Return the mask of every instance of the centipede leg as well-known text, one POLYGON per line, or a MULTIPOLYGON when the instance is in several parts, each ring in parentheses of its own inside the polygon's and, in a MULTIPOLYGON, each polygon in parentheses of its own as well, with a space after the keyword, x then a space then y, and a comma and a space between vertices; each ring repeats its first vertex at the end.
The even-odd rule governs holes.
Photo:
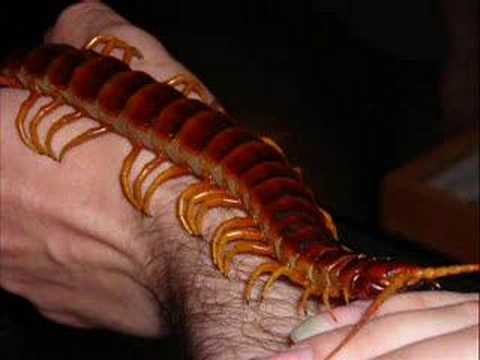
POLYGON ((187 214, 190 207, 190 203, 193 198, 199 194, 206 193, 213 190, 219 189, 208 180, 203 182, 193 184, 188 187, 183 191, 179 197, 177 204, 177 215, 183 227, 190 235, 194 235, 194 232, 190 225, 187 214))
POLYGON ((130 64, 133 58, 143 59, 143 55, 141 53, 137 48, 130 45, 124 41, 117 38, 113 36, 101 34, 94 37, 88 42, 85 44, 84 49, 94 49, 98 45, 103 45, 101 52, 102 55, 110 55, 115 49, 119 49, 123 50, 123 54, 122 61, 126 63, 126 64, 130 64))
POLYGON ((179 73, 170 79, 166 81, 166 84, 175 87, 181 91, 185 96, 190 96, 188 95, 194 94, 200 98, 203 102, 208 103, 209 99, 208 92, 198 79, 191 75, 184 73, 179 73))
POLYGON ((310 285, 303 291, 303 292, 299 302, 298 303, 297 310, 300 315, 305 315, 307 312, 307 306, 310 296, 314 294, 314 287, 310 285))
POLYGON ((277 263, 270 262, 268 263, 264 263, 256 267, 255 269, 250 276, 247 282, 244 292, 244 297, 247 303, 251 300, 251 292, 255 283, 259 277, 266 273, 273 273, 282 266, 277 263))
POLYGON ((97 138, 105 134, 109 133, 109 129, 104 126, 99 126, 90 129, 72 139, 68 143, 64 145, 60 152, 58 156, 58 161, 62 160, 66 153, 75 147, 89 141, 97 138))
POLYGON ((31 91, 27 99, 23 101, 21 105, 15 121, 17 131, 19 136, 21 140, 25 145, 33 150, 26 136, 25 123, 28 113, 40 97, 39 93, 31 91))
POLYGON ((174 165, 169 168, 157 176, 157 178, 150 185, 146 192, 141 205, 142 210, 146 215, 150 215, 149 210, 151 201, 154 194, 157 189, 164 183, 169 180, 183 176, 188 175, 192 172, 185 167, 174 165))
POLYGON ((151 174, 167 159, 163 156, 157 156, 146 164, 144 166, 134 182, 133 189, 133 197, 136 204, 142 204, 142 187, 145 181, 149 176, 151 174))
POLYGON ((225 256, 223 260, 223 264, 221 265, 220 270, 226 278, 229 273, 231 263, 234 257, 240 254, 246 254, 246 253, 259 256, 273 256, 273 248, 270 244, 260 243, 253 241, 238 241, 233 247, 225 256))
POLYGON ((284 151, 277 142, 275 142, 272 138, 265 136, 264 136, 260 138, 263 142, 273 147, 274 148, 286 159, 286 156, 284 151))
POLYGON ((263 301, 271 290, 275 281, 279 278, 283 276, 289 277, 290 274, 292 270, 287 266, 282 266, 275 270, 269 278, 265 284, 261 292, 260 297, 260 301, 263 301))
MULTIPOLYGON (((284 276, 297 283, 304 284, 304 287, 307 287, 308 285, 306 278, 302 274, 297 271, 295 271, 293 263, 291 264, 283 265, 279 265, 272 271, 270 271, 272 274, 267 281, 264 286, 261 292, 260 297, 260 301, 263 301, 270 291, 273 285, 278 278, 284 276)), ((263 273, 268 271, 263 271, 262 273, 258 274, 257 278, 263 273)))
POLYGON ((127 199, 135 208, 140 209, 139 205, 133 197, 132 192, 130 185, 130 174, 134 163, 138 157, 143 147, 139 145, 134 145, 131 150, 129 154, 127 155, 123 161, 120 176, 120 181, 123 193, 127 199))
POLYGON ((212 259, 214 264, 218 266, 221 264, 220 258, 224 248, 228 242, 236 240, 235 233, 242 230, 254 230, 259 231, 256 229, 256 225, 252 218, 248 217, 235 217, 224 222, 220 225, 216 229, 212 239, 212 259))
POLYGON ((187 218, 195 234, 200 234, 204 218, 209 210, 219 207, 226 208, 231 208, 242 209, 242 205, 241 200, 230 195, 225 191, 220 191, 212 192, 203 196, 201 202, 197 204, 194 204, 190 207, 187 218))
MULTIPOLYGON (((228 267, 231 261, 238 251, 231 250, 224 254, 225 248, 229 242, 239 241, 260 242, 264 241, 264 236, 257 230, 231 230, 223 235, 220 239, 218 246, 218 252, 217 256, 214 261, 222 273, 227 274, 229 270, 228 267)), ((256 254, 253 250, 252 253, 256 254)), ((257 254, 262 256, 263 254, 257 254)))
POLYGON ((52 124, 47 133, 44 145, 45 145, 45 151, 46 155, 55 160, 58 161, 60 160, 55 155, 52 146, 52 141, 55 134, 64 127, 78 120, 84 116, 81 112, 72 112, 74 113, 67 114, 63 116, 52 124))
POLYGON ((325 220, 325 224, 328 230, 331 232, 333 239, 338 240, 338 232, 334 222, 330 214, 321 208, 319 206, 318 209, 323 216, 325 220))
POLYGON ((164 82, 165 83, 176 88, 188 97, 194 94, 203 102, 214 108, 219 111, 224 112, 224 110, 221 106, 216 99, 212 100, 206 87, 194 76, 190 74, 184 73, 180 73, 164 82))
POLYGON ((46 116, 60 107, 64 104, 58 97, 40 108, 31 121, 29 127, 31 146, 32 149, 41 155, 46 154, 46 150, 40 143, 38 131, 38 128, 41 122, 46 116))

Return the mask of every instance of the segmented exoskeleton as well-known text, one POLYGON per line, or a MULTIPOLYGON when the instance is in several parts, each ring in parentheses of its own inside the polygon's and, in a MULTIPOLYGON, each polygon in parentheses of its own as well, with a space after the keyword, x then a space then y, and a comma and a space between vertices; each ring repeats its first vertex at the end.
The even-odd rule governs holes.
POLYGON ((359 330, 390 295, 421 282, 456 274, 480 271, 479 264, 432 268, 425 268, 353 252, 338 241, 335 226, 329 215, 316 204, 312 193, 275 143, 255 135, 236 123, 228 114, 206 103, 205 89, 190 77, 178 76, 166 83, 156 81, 146 73, 131 70, 128 65, 132 58, 142 56, 137 50, 113 37, 95 37, 82 51, 67 45, 49 44, 25 53, 6 63, 0 74, 0 84, 29 89, 31 94, 23 103, 16 118, 16 125, 21 140, 34 151, 59 160, 72 148, 108 132, 115 132, 130 140, 133 148, 124 161, 120 176, 122 188, 129 202, 148 216, 153 193, 166 181, 192 174, 203 180, 186 188, 178 198, 177 215, 185 231, 194 236, 201 236, 202 222, 207 212, 214 207, 240 208, 247 213, 247 217, 235 217, 220 224, 214 234, 212 244, 212 263, 227 276, 231 261, 237 254, 255 254, 269 259, 253 271, 246 285, 244 297, 248 300, 256 280, 264 274, 270 274, 261 294, 262 299, 278 278, 285 277, 304 289, 298 308, 305 309, 309 297, 318 297, 328 307, 331 300, 348 303, 353 300, 375 298, 374 302, 347 338, 334 350, 333 355, 359 330), (52 148, 52 139, 60 129, 78 120, 83 115, 98 121, 99 126, 83 133, 67 143, 56 156, 52 148), (51 125, 43 142, 38 133, 38 128, 45 116, 66 103, 77 110, 60 118, 51 125), (157 156, 145 165, 131 185, 130 178, 134 162, 143 148, 151 150, 157 156), (40 108, 26 128, 27 114, 40 96, 50 96, 53 100, 40 108), (167 159, 175 165, 162 171, 143 192, 144 181, 167 159), (116 47, 124 50, 123 62, 109 55, 116 47), (92 50, 99 42, 104 44, 102 55, 92 50), (194 91, 202 101, 185 97, 194 91), (175 89, 183 84, 183 93, 175 89))

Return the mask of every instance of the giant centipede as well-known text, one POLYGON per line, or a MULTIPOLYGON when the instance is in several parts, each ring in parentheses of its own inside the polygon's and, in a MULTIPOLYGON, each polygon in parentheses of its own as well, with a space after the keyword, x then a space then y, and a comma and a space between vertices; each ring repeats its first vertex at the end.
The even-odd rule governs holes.
POLYGON ((168 82, 158 82, 146 73, 131 70, 129 64, 133 57, 142 57, 137 49, 115 38, 103 35, 96 37, 81 49, 61 44, 49 44, 17 55, 0 68, 0 85, 29 89, 29 96, 23 103, 16 118, 16 126, 21 140, 34 151, 59 160, 72 148, 108 132, 114 132, 130 140, 133 148, 123 162, 120 178, 122 189, 129 202, 148 216, 152 196, 159 187, 167 181, 187 175, 196 175, 201 181, 187 187, 178 197, 177 216, 184 230, 194 236, 201 236, 201 225, 208 210, 217 207, 238 208, 244 210, 247 216, 230 218, 216 227, 211 246, 213 264, 226 276, 233 258, 240 254, 252 254, 269 259, 254 269, 246 283, 244 296, 247 301, 258 278, 270 274, 261 292, 262 299, 280 277, 285 278, 304 289, 298 304, 300 310, 305 310, 308 299, 317 298, 325 305, 350 302, 359 299, 375 299, 350 333, 328 357, 333 356, 365 325, 387 298, 400 291, 447 276, 480 271, 480 264, 434 267, 423 267, 403 262, 356 253, 340 242, 333 220, 327 212, 318 206, 312 193, 297 170, 291 166, 278 145, 254 134, 237 123, 227 114, 204 100, 201 87, 193 80, 179 76, 168 82), (57 157, 53 152, 51 142, 57 131, 82 117, 87 116, 97 121, 100 125, 79 135, 66 144, 57 157), (56 120, 48 131, 44 144, 39 140, 38 127, 44 117, 63 104, 71 105, 75 111, 56 120), (141 149, 149 149, 157 156, 145 165, 131 187, 129 175, 141 149), (26 115, 40 96, 50 96, 52 100, 39 109, 26 129, 26 115), (167 159, 174 165, 159 173, 143 194, 142 187, 145 181, 167 159), (199 99, 188 98, 188 91, 177 91, 180 82, 188 89, 196 89, 199 99), (114 49, 123 49, 123 60, 109 56, 114 49), (106 44, 101 54, 92 50, 100 43, 106 44))

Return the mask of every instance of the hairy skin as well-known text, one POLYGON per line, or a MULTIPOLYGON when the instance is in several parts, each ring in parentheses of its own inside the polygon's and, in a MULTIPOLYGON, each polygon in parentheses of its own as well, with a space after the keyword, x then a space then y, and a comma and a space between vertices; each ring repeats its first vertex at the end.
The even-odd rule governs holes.
MULTIPOLYGON (((247 359, 268 355, 287 348, 286 339, 291 330, 302 321, 295 313, 300 290, 280 280, 276 283, 273 291, 261 305, 255 302, 247 306, 244 302, 243 293, 246 277, 262 259, 253 257, 238 257, 232 267, 231 279, 227 280, 213 267, 208 244, 215 225, 236 213, 219 210, 210 211, 203 228, 205 240, 186 235, 175 216, 175 202, 180 192, 196 179, 189 177, 170 182, 160 188, 153 201, 154 217, 146 218, 128 204, 121 192, 118 176, 123 158, 129 153, 130 145, 126 140, 112 133, 75 149, 60 163, 33 153, 20 142, 14 126, 15 114, 28 93, 23 90, 0 90, 0 220, 0 287, 29 299, 48 318, 71 326, 91 328, 97 327, 144 336, 159 337, 174 332, 185 342, 185 358, 204 359, 247 359)), ((115 35, 136 46, 145 56, 145 61, 135 61, 132 66, 150 73, 160 80, 169 78, 184 70, 153 37, 130 25, 101 3, 89 2, 67 8, 46 39, 80 46, 93 36, 102 31, 115 35)), ((345 359, 359 359, 358 349, 377 349, 377 356, 393 351, 408 351, 371 334, 376 331, 396 331, 400 316, 419 310, 437 308, 469 302, 459 326, 471 326, 469 322, 479 299, 457 294, 428 293, 401 295, 393 298, 380 310, 379 322, 375 321, 345 348, 345 359)), ((365 309, 366 303, 357 303, 336 309, 338 323, 332 322, 329 314, 324 312, 318 315, 317 335, 301 343, 300 347, 309 345, 314 351, 315 359, 321 359, 331 350, 365 309)), ((79 124, 67 128, 55 138, 54 147, 57 151, 72 135, 96 123, 86 119, 79 124)), ((44 135, 49 123, 70 109, 64 107, 47 119, 40 132, 44 135)), ((152 155, 145 151, 134 169, 134 175, 152 155)), ((469 340, 470 346, 461 345, 472 353, 479 344, 469 340)), ((423 318, 420 327, 428 322, 423 318)), ((446 312, 435 315, 438 319, 446 312)), ((408 355, 417 358, 414 352, 408 355)))

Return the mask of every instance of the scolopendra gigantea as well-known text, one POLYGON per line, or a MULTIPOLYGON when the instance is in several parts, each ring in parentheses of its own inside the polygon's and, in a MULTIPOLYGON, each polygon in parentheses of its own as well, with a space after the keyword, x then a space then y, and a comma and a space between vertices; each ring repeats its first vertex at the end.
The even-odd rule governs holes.
MULTIPOLYGON (((102 126, 79 136, 67 144, 57 156, 60 160, 69 149, 109 131, 114 131, 130 139, 134 145, 124 164, 121 174, 122 187, 128 200, 141 211, 149 213, 150 201, 157 188, 170 179, 192 173, 205 180, 187 188, 178 199, 178 216, 185 230, 191 234, 199 236, 203 217, 210 208, 219 207, 244 208, 250 215, 246 218, 233 218, 217 228, 212 247, 213 262, 224 274, 228 274, 230 262, 239 253, 250 253, 272 258, 253 272, 246 286, 245 297, 249 299, 251 290, 258 277, 266 273, 271 273, 262 293, 264 297, 279 277, 286 277, 305 289, 298 306, 303 309, 310 297, 320 297, 322 302, 328 306, 331 300, 351 301, 357 299, 376 297, 376 301, 338 349, 363 325, 389 295, 421 281, 459 273, 479 271, 479 265, 468 265, 435 269, 423 269, 410 265, 356 254, 338 243, 334 224, 326 212, 317 207, 312 195, 297 172, 291 167, 278 147, 235 125, 228 115, 213 109, 199 101, 188 99, 168 85, 156 82, 146 74, 130 71, 127 64, 133 56, 139 56, 138 52, 114 39, 97 38, 86 47, 94 47, 97 40, 107 40, 106 54, 119 44, 125 47, 124 62, 88 51, 80 51, 65 45, 48 45, 23 55, 18 65, 11 63, 4 68, 2 82, 9 86, 24 87, 31 90, 31 95, 24 103, 16 121, 21 140, 34 151, 55 157, 51 148, 52 139, 58 129, 85 114, 99 121, 102 126), (37 129, 44 116, 65 102, 79 110, 58 120, 49 130, 44 145, 40 141, 37 129), (130 174, 134 162, 143 146, 153 151, 159 156, 143 168, 131 187, 130 174), (51 95, 53 100, 39 111, 25 130, 26 115, 38 98, 39 94, 51 95), (161 173, 142 195, 142 186, 145 179, 167 158, 177 164, 161 173), (234 247, 226 249, 231 242, 234 247)), ((170 85, 185 84, 185 92, 192 90, 202 98, 201 89, 194 82, 177 77, 170 85)))

